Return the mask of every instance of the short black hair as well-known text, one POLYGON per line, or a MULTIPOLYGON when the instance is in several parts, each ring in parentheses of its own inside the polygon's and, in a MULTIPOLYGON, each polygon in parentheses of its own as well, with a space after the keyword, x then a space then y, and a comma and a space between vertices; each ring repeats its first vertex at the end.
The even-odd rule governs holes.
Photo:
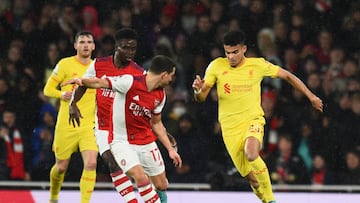
POLYGON ((117 42, 123 39, 131 39, 138 40, 138 36, 137 32, 133 29, 129 28, 122 28, 117 31, 116 30, 115 37, 115 41, 117 41, 117 42))
POLYGON ((173 71, 173 70, 176 66, 174 62, 170 57, 163 55, 157 55, 152 59, 151 64, 149 70, 149 72, 152 72, 156 74, 159 74, 165 71, 168 73, 174 72, 173 71))
POLYGON ((234 46, 239 45, 245 45, 246 41, 246 38, 244 32, 240 30, 234 30, 227 32, 224 36, 224 45, 234 46))
POLYGON ((76 33, 75 38, 75 42, 77 42, 78 38, 81 36, 90 36, 94 38, 93 33, 89 31, 85 31, 87 30, 83 31, 80 31, 76 33))

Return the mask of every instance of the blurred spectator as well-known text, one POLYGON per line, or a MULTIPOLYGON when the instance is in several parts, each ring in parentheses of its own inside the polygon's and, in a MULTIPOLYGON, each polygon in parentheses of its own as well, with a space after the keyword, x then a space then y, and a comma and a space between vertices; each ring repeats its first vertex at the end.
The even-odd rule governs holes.
POLYGON ((327 70, 327 68, 330 63, 330 51, 333 45, 333 38, 332 33, 327 30, 322 30, 318 33, 317 38, 316 44, 317 46, 317 50, 316 55, 321 65, 323 66, 321 70, 323 71, 323 72, 327 70))
MULTIPOLYGON (((206 141, 201 133, 195 125, 194 121, 190 114, 183 114, 178 120, 178 129, 174 136, 177 141, 179 155, 180 153, 182 157, 183 163, 181 168, 168 167, 174 171, 169 172, 169 181, 174 182, 196 183, 200 182, 204 182, 204 178, 203 174, 207 172, 205 165, 207 162, 206 156, 207 154, 205 150, 208 148, 206 141)), ((171 164, 171 160, 167 162, 171 164)))
MULTIPOLYGON (((21 60, 26 66, 30 66, 33 67, 31 71, 32 71, 34 76, 38 78, 41 73, 38 71, 39 67, 39 63, 42 59, 43 54, 46 49, 46 45, 44 40, 41 39, 40 33, 35 23, 36 23, 32 18, 28 17, 27 17, 22 20, 22 21, 20 29, 15 33, 15 36, 23 41, 23 47, 20 48, 21 52, 21 60)), ((24 68, 20 66, 19 68, 23 69, 24 68)))
POLYGON ((17 127, 16 120, 16 113, 12 110, 8 109, 3 112, 2 119, 0 130, 0 151, 1 149, 0 158, 0 177, 4 180, 30 180, 29 170, 30 168, 30 161, 31 157, 29 153, 29 142, 26 142, 23 138, 22 129, 17 127))
POLYGON ((271 179, 273 183, 278 184, 309 184, 310 181, 306 167, 302 159, 295 152, 293 148, 293 142, 290 135, 285 133, 280 135, 278 142, 278 149, 277 153, 272 154, 266 161, 268 166, 271 179))
POLYGON ((283 122, 282 118, 277 114, 277 93, 273 90, 266 90, 262 93, 261 98, 261 105, 263 109, 266 122, 266 124, 264 127, 264 131, 263 144, 261 152, 261 156, 265 159, 277 150, 277 144, 279 136, 279 130, 281 130, 283 122))
POLYGON ((39 117, 39 121, 38 125, 33 132, 31 141, 33 157, 32 162, 31 174, 32 180, 38 181, 41 180, 46 181, 44 180, 49 180, 49 176, 51 168, 55 162, 55 158, 54 154, 52 150, 52 141, 54 136, 54 132, 57 112, 55 108, 50 104, 46 104, 41 108, 39 117))
POLYGON ((94 37, 95 40, 99 40, 102 36, 103 34, 101 26, 100 27, 98 17, 98 13, 97 9, 94 6, 88 5, 84 7, 81 12, 81 19, 83 24, 81 29, 89 31, 93 33, 94 37))
POLYGON ((289 42, 288 36, 289 28, 287 24, 283 21, 278 21, 273 24, 273 27, 272 25, 275 35, 275 41, 277 46, 279 50, 279 55, 284 55, 284 51, 287 46, 288 46, 289 42))
POLYGON ((59 36, 60 36, 62 31, 59 25, 57 20, 57 16, 60 15, 59 12, 57 5, 53 2, 48 1, 43 4, 39 18, 39 21, 37 27, 39 31, 39 35, 41 36, 41 39, 45 45, 58 40, 59 36))
POLYGON ((313 159, 312 161, 313 163, 313 167, 311 177, 311 183, 314 185, 324 185, 335 184, 336 177, 332 170, 328 168, 328 165, 325 159, 322 155, 318 154, 316 154, 313 159))
POLYGON ((95 52, 96 52, 96 57, 104 57, 113 54, 115 49, 115 41, 112 35, 104 35, 101 39, 99 44, 98 45, 95 52))
POLYGON ((119 29, 126 27, 130 27, 129 28, 134 26, 133 17, 132 12, 131 14, 131 9, 126 5, 122 5, 116 12, 113 16, 115 17, 111 20, 115 21, 115 27, 119 29))
POLYGON ((311 172, 313 165, 313 159, 314 149, 317 145, 317 136, 319 136, 315 133, 311 124, 304 121, 301 125, 300 134, 293 140, 296 140, 294 146, 297 151, 297 153, 302 159, 308 172, 311 172))
POLYGON ((197 17, 195 13, 195 8, 196 2, 194 1, 185 1, 182 5, 180 13, 180 21, 182 29, 185 31, 186 35, 190 35, 195 31, 197 22, 197 17))
POLYGON ((190 86, 191 88, 192 76, 193 72, 192 72, 191 68, 193 61, 194 56, 193 56, 189 50, 189 45, 187 44, 186 37, 187 37, 184 33, 180 32, 176 37, 174 43, 174 52, 177 57, 178 62, 183 65, 184 69, 184 73, 185 87, 189 88, 190 86))
MULTIPOLYGON (((183 66, 177 59, 177 57, 174 52, 172 44, 169 38, 164 36, 161 36, 156 43, 154 50, 154 56, 159 55, 164 55, 169 57, 175 62, 176 68, 176 75, 173 81, 172 82, 173 89, 177 92, 181 94, 186 94, 186 90, 185 83, 186 82, 185 77, 185 71, 183 66)), ((151 62, 151 60, 149 59, 143 63, 144 70, 148 70, 150 66, 151 62)))
POLYGON ((330 55, 329 53, 330 61, 327 71, 329 71, 331 76, 335 79, 344 77, 343 72, 344 63, 346 54, 344 49, 342 47, 338 46, 333 46, 330 50, 330 55))
POLYGON ((60 58, 58 47, 56 43, 54 42, 52 42, 48 44, 48 48, 46 53, 47 53, 44 59, 43 75, 41 79, 41 85, 45 84, 45 83, 47 79, 51 75, 52 71, 59 60, 60 58))
POLYGON ((35 84, 35 82, 32 78, 25 74, 22 74, 17 82, 16 88, 14 90, 16 96, 17 94, 17 99, 12 102, 16 109, 14 109, 16 113, 17 120, 17 124, 23 129, 23 139, 26 143, 30 143, 31 137, 32 132, 38 121, 38 117, 41 104, 41 102, 37 95, 38 93, 38 88, 35 84))
POLYGON ((351 150, 346 153, 345 156, 346 167, 340 179, 340 184, 349 185, 360 185, 360 159, 359 150, 351 150))
POLYGON ((350 108, 351 112, 350 112, 344 116, 344 120, 340 121, 342 125, 338 127, 338 131, 337 132, 339 137, 339 143, 341 144, 341 148, 344 154, 348 149, 359 147, 360 145, 360 124, 359 126, 360 120, 360 91, 357 92, 350 95, 350 102, 351 107, 350 108))
POLYGON ((169 110, 164 112, 166 112, 166 115, 163 116, 164 124, 166 127, 168 132, 175 135, 178 130, 178 124, 180 117, 190 112, 188 111, 186 101, 181 99, 176 99, 167 105, 169 105, 169 110))
POLYGON ((289 33, 289 46, 291 46, 295 48, 298 52, 300 52, 304 44, 305 38, 304 34, 305 35, 301 29, 297 28, 292 28, 289 33))
POLYGON ((75 6, 71 3, 64 2, 64 3, 59 9, 58 23, 62 31, 62 32, 66 37, 66 39, 71 40, 69 41, 73 42, 73 37, 79 29, 80 31, 80 26, 77 20, 77 16, 78 17, 76 13, 75 6))
POLYGON ((359 62, 357 61, 353 58, 346 58, 344 62, 343 71, 343 75, 348 79, 352 77, 356 77, 359 76, 360 70, 359 62))
POLYGON ((1 77, 0 78, 0 116, 1 118, 3 113, 6 109, 11 108, 17 108, 13 106, 13 101, 17 100, 16 99, 16 95, 14 93, 13 88, 10 87, 7 80, 5 78, 1 77))
MULTIPOLYGON (((307 79, 311 73, 320 73, 320 69, 321 67, 319 62, 316 57, 317 56, 312 55, 308 55, 303 58, 302 58, 300 66, 297 72, 297 77, 298 75, 300 79, 304 81, 307 80, 307 79)), ((319 82, 321 83, 320 80, 319 82)))
POLYGON ((195 30, 189 37, 188 46, 189 44, 189 51, 194 54, 202 54, 208 57, 210 48, 213 44, 215 41, 214 35, 215 37, 215 31, 209 15, 204 14, 198 17, 197 26, 195 30))
MULTIPOLYGON (((338 27, 340 27, 338 39, 345 47, 350 53, 355 53, 355 52, 360 50, 360 2, 358 1, 351 1, 350 3, 348 12, 344 12, 345 16, 342 17, 342 25, 338 27)), ((338 9, 333 9, 336 10, 338 9)))
POLYGON ((218 27, 218 26, 223 24, 228 20, 226 15, 225 14, 225 10, 224 1, 218 0, 214 0, 210 2, 209 15, 212 22, 214 26, 214 27, 218 27))

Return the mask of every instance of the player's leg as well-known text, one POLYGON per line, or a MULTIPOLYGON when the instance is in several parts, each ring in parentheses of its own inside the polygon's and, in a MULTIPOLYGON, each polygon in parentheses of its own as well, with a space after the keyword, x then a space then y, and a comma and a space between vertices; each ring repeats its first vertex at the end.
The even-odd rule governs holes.
POLYGON ((56 203, 58 202, 58 198, 61 187, 64 180, 64 177, 69 164, 70 159, 64 160, 62 160, 56 159, 56 163, 53 166, 50 171, 50 203, 56 203))
POLYGON ((149 144, 141 146, 136 146, 137 150, 142 167, 143 166, 145 173, 149 176, 151 181, 154 186, 157 193, 161 201, 161 203, 167 203, 167 196, 166 192, 168 185, 168 181, 166 176, 164 162, 160 151, 158 148, 157 144, 154 142, 149 144))
POLYGON ((263 124, 255 122, 251 123, 249 129, 247 133, 244 150, 245 154, 245 157, 249 163, 250 167, 251 167, 251 171, 246 177, 250 184, 254 192, 262 201, 267 203, 275 200, 272 189, 271 182, 269 174, 268 169, 265 163, 259 155, 260 148, 261 146, 261 142, 263 134, 263 124))
POLYGON ((151 182, 152 182, 159 197, 161 201, 161 203, 167 203, 167 196, 166 192, 168 185, 168 180, 167 180, 165 172, 164 172, 159 175, 154 176, 150 176, 151 182))
POLYGON ((139 201, 137 201, 133 185, 131 181, 122 170, 116 162, 110 150, 110 146, 108 143, 108 131, 104 130, 97 130, 96 128, 95 132, 96 142, 98 146, 99 150, 99 152, 105 165, 107 165, 110 172, 110 175, 115 188, 120 195, 124 198, 125 202, 130 203, 135 203, 139 201))
POLYGON ((55 129, 55 135, 53 143, 53 150, 56 158, 56 162, 50 171, 50 202, 54 203, 58 201, 59 193, 61 189, 62 183, 63 183, 65 174, 69 164, 71 155, 77 150, 78 142, 77 138, 74 134, 69 131, 64 130, 60 129, 55 129))
POLYGON ((135 203, 139 202, 137 201, 133 185, 131 181, 128 177, 121 169, 116 162, 110 150, 107 150, 101 154, 102 158, 105 164, 108 166, 110 173, 111 178, 115 188, 117 191, 124 199, 127 203, 135 203))
POLYGON ((98 151, 98 148, 96 144, 94 133, 93 129, 91 128, 86 127, 86 128, 79 129, 78 134, 77 136, 81 137, 79 143, 79 147, 81 154, 83 160, 84 166, 80 180, 80 184, 81 200, 82 203, 86 203, 90 202, 90 199, 94 189, 96 181, 96 171, 98 151))
POLYGON ((137 153, 129 144, 125 143, 111 143, 111 151, 117 163, 128 176, 132 177, 137 185, 139 193, 142 198, 144 202, 149 202, 160 203, 159 197, 151 185, 149 178, 145 173, 143 168, 140 163, 137 153))
POLYGON ((135 166, 128 170, 127 173, 128 175, 132 177, 137 185, 140 196, 143 198, 144 202, 148 202, 161 203, 160 199, 157 193, 153 188, 148 176, 145 173, 141 165, 135 165, 135 166))
POLYGON ((80 181, 81 203, 86 203, 90 202, 90 199, 94 189, 96 181, 96 170, 98 151, 96 150, 86 150, 81 152, 82 158, 83 158, 84 166, 80 180, 80 181))

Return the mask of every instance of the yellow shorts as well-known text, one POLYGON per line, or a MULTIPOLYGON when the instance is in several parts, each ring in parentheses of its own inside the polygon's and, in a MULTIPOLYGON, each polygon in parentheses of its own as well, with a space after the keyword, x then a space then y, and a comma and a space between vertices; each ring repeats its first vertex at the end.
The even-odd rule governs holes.
POLYGON ((265 119, 263 117, 259 117, 246 123, 241 123, 234 127, 230 129, 222 129, 224 142, 230 156, 235 166, 241 175, 244 177, 249 174, 251 170, 249 162, 245 156, 245 150, 244 152, 245 142, 246 138, 250 137, 254 137, 259 140, 261 147, 263 138, 264 132, 265 119))
POLYGON ((64 160, 69 159, 74 152, 80 151, 80 152, 88 150, 98 151, 98 147, 97 147, 93 128, 85 127, 80 128, 66 129, 55 129, 55 135, 53 145, 53 150, 57 159, 64 160))

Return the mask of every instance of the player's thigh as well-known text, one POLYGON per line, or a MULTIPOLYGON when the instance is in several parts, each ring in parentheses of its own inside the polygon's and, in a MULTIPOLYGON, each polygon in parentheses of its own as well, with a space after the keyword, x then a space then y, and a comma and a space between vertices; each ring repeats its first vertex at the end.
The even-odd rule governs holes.
POLYGON ((89 150, 98 152, 98 148, 96 142, 95 136, 94 133, 94 129, 90 127, 84 127, 82 128, 78 128, 79 144, 79 151, 81 152, 89 150))
POLYGON ((76 152, 77 152, 79 143, 79 136, 76 129, 60 129, 60 128, 55 130, 55 134, 53 144, 53 149, 56 159, 61 160, 66 160, 70 159, 71 155, 76 152))
POLYGON ((245 157, 244 148, 247 129, 247 124, 245 123, 239 123, 238 125, 234 126, 230 129, 223 129, 223 132, 225 132, 223 137, 226 148, 235 166, 241 175, 244 176, 248 174, 251 170, 251 169, 245 157))
POLYGON ((142 166, 143 166, 145 173, 149 175, 150 176, 155 176, 159 175, 165 171, 165 167, 163 159, 160 151, 156 143, 152 141, 152 143, 144 145, 132 145, 136 150, 142 166))
POLYGON ((117 163, 124 172, 126 173, 133 167, 137 165, 141 166, 140 160, 139 160, 137 152, 127 143, 112 143, 110 146, 111 153, 112 153, 117 163))
POLYGON ((108 136, 109 132, 106 130, 101 130, 95 129, 95 133, 96 143, 97 144, 100 155, 102 155, 105 151, 110 150, 110 146, 108 142, 108 136))

